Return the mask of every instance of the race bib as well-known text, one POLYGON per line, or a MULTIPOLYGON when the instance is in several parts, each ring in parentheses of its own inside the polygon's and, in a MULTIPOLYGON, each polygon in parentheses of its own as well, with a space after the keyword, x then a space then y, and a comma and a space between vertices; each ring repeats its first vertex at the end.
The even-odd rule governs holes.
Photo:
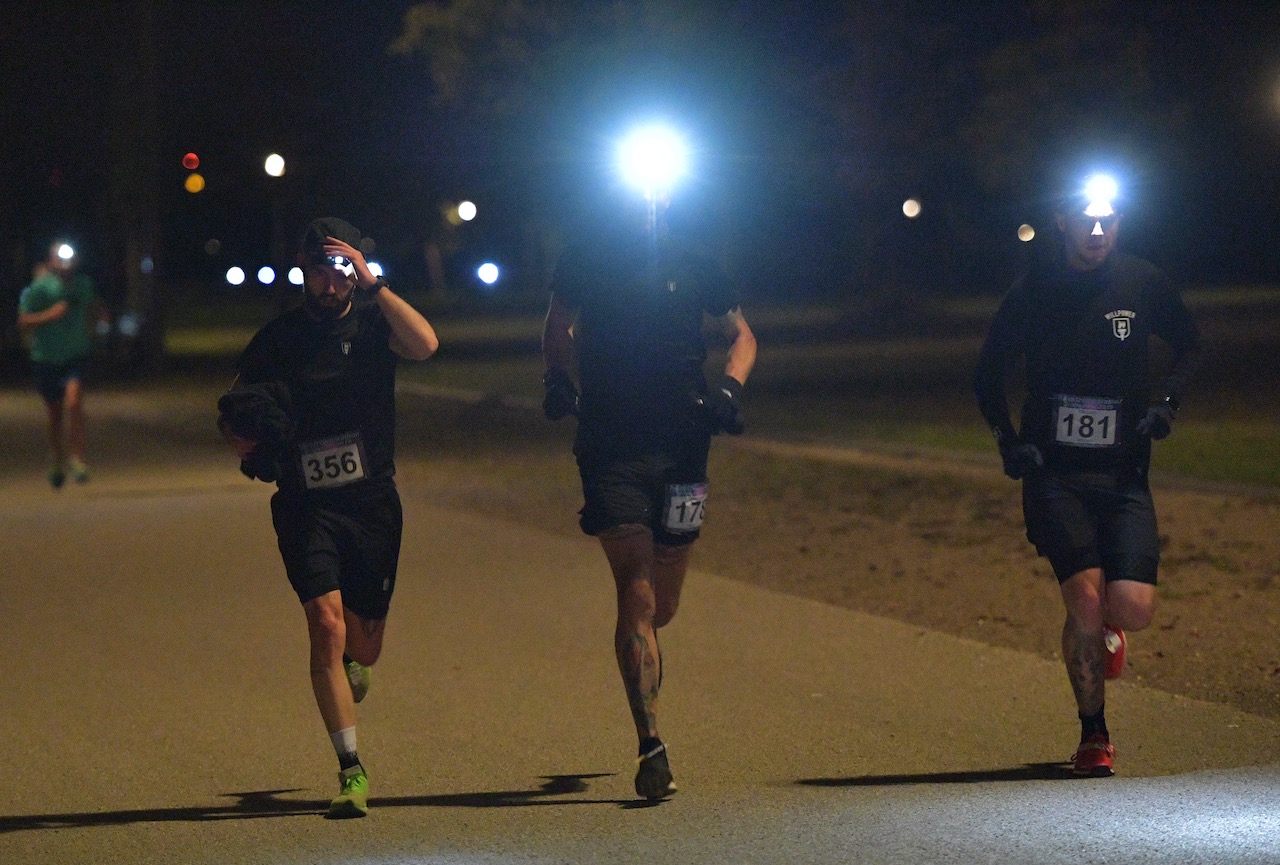
POLYGON ((1119 399, 1054 395, 1055 426, 1055 441, 1060 444, 1077 447, 1099 448, 1113 446, 1116 442, 1116 429, 1120 403, 1119 399))
POLYGON ((364 479, 363 448, 359 433, 351 433, 328 439, 303 443, 301 447, 301 461, 304 480, 307 489, 321 489, 341 486, 364 479))
POLYGON ((696 484, 673 484, 667 486, 663 525, 666 530, 673 533, 689 533, 699 529, 704 521, 708 484, 704 482, 696 484))

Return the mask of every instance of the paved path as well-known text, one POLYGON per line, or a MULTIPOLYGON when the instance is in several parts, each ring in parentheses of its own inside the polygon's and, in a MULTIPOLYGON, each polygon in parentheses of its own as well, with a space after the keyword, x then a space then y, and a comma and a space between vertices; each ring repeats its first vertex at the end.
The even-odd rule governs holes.
POLYGON ((1064 780, 1062 763, 1076 735, 1065 678, 1054 662, 751 587, 706 573, 693 573, 680 614, 663 636, 668 674, 661 715, 681 791, 672 801, 650 808, 632 799, 630 722, 612 659, 612 589, 596 545, 432 506, 422 490, 406 490, 406 542, 386 650, 360 717, 361 751, 372 773, 372 817, 334 824, 317 816, 337 786, 334 760, 309 693, 303 618, 282 574, 267 513, 268 487, 243 480, 203 441, 198 447, 171 443, 82 487, 53 494, 35 476, 0 476, 4 691, 0 719, 7 783, 0 785, 0 863, 75 863, 833 863, 1280 862, 1280 724, 1123 682, 1112 687, 1108 707, 1123 774, 1108 780, 1064 780))

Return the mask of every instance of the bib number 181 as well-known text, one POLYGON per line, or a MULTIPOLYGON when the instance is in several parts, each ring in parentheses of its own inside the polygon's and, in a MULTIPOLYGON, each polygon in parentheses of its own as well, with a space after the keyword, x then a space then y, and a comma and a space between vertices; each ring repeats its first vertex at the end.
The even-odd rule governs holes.
POLYGON ((1109 447, 1115 443, 1116 432, 1117 410, 1115 403, 1109 400, 1090 400, 1075 398, 1063 398, 1057 406, 1055 438, 1058 443, 1080 447, 1109 447))

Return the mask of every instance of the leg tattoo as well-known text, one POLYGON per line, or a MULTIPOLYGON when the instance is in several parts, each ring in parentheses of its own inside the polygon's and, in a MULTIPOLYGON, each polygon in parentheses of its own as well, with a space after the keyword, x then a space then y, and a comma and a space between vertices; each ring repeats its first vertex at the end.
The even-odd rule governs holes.
POLYGON ((618 643, 619 661, 629 705, 640 738, 656 735, 656 712, 660 681, 660 660, 646 636, 638 632, 625 638, 621 635, 618 643))
POLYGON ((1105 692, 1104 665, 1104 650, 1101 634, 1081 634, 1068 627, 1064 629, 1063 638, 1064 659, 1066 663, 1068 674, 1081 715, 1093 715, 1103 706, 1105 692))

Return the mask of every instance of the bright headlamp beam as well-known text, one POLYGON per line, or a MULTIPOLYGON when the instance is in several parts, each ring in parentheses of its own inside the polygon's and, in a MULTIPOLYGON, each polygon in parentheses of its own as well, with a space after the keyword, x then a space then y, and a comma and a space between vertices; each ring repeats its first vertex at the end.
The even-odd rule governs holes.
POLYGON ((57 257, 64 261, 69 261, 75 256, 75 252, 72 246, 67 243, 61 243, 56 250, 57 257))
POLYGON ((676 133, 666 127, 650 126, 637 129, 623 139, 618 148, 618 162, 623 181, 642 191, 650 199, 667 194, 686 171, 688 156, 685 144, 676 133))
POLYGON ((1113 202, 1118 194, 1118 185, 1115 179, 1107 175, 1097 174, 1086 179, 1084 190, 1084 194, 1087 201, 1087 205, 1083 213, 1087 217, 1098 218, 1110 216, 1114 214, 1113 202))

